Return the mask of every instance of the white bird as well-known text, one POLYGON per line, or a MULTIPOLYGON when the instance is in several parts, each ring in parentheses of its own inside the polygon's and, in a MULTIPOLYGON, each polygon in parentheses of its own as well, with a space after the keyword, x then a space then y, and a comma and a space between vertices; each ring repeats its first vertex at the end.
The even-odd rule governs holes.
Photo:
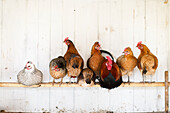
POLYGON ((17 76, 18 82, 22 84, 27 86, 36 85, 40 84, 42 81, 43 75, 41 71, 36 68, 34 64, 30 61, 29 60, 26 64, 26 65, 23 70, 20 71, 17 76))

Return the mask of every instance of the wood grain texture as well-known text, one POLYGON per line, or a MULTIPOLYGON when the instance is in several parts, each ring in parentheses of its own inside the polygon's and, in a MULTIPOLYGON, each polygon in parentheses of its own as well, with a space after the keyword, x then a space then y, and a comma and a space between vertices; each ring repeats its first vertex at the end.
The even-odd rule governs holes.
MULTIPOLYGON (((80 86, 76 83, 70 83, 72 84, 68 83, 64 83, 60 86, 58 85, 61 83, 56 83, 53 85, 52 86, 52 82, 48 83, 42 83, 39 85, 27 86, 17 83, 4 82, 0 82, 0 87, 81 87, 83 86, 80 86)), ((150 82, 146 83, 148 82, 142 83, 143 82, 138 83, 132 82, 134 83, 121 83, 123 84, 119 87, 161 87, 165 86, 165 83, 163 82, 154 82, 148 83, 150 82)), ((100 87, 100 86, 98 83, 97 85, 89 86, 90 87, 100 87)), ((170 86, 170 82, 169 81, 168 86, 170 86)))
POLYGON ((166 71, 165 74, 165 112, 168 113, 169 111, 169 92, 168 79, 168 71, 166 71))
MULTIPOLYGON (((0 0, 0 80, 1 84, 0 91, 0 110, 20 112, 62 112, 95 112, 104 110, 116 112, 156 112, 164 111, 165 96, 164 87, 164 71, 170 69, 170 34, 169 36, 170 28, 169 22, 170 18, 170 10, 169 3, 164 5, 164 1, 160 0, 84 0, 11 0, 0 0), (125 47, 131 47, 137 58, 140 52, 136 47, 136 45, 139 41, 143 41, 158 58, 159 62, 157 73, 153 76, 153 80, 159 83, 139 83, 142 81, 142 77, 138 69, 136 67, 130 79, 133 83, 129 84, 125 83, 119 88, 109 91, 105 89, 99 88, 99 85, 87 88, 82 88, 75 84, 68 85, 66 84, 59 88, 57 84, 51 86, 52 79, 50 75, 48 66, 51 59, 62 55, 66 52, 67 46, 62 42, 66 37, 70 37, 84 60, 85 64, 90 55, 91 47, 95 41, 99 41, 102 47, 112 53, 115 58, 121 55, 125 47), (20 84, 16 84, 17 80, 16 74, 24 67, 27 60, 33 61, 38 69, 40 69, 44 74, 43 83, 40 88, 26 88, 20 84)), ((68 82, 69 78, 66 76, 62 82, 68 82)), ((127 77, 125 75, 122 80, 127 81, 127 77)), ((149 81, 150 77, 145 79, 149 81)), ((55 81, 60 82, 60 79, 55 81)), ((71 81, 76 82, 74 79, 71 81)))

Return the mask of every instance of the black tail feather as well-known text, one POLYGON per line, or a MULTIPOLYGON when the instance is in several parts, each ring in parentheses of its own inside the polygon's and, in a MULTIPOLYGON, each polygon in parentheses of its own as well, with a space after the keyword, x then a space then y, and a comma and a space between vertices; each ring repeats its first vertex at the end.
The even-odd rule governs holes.
POLYGON ((101 53, 105 53, 109 55, 112 59, 114 62, 114 59, 111 53, 105 50, 100 50, 101 53))
POLYGON ((142 74, 146 74, 147 73, 146 66, 143 70, 142 74))
POLYGON ((89 65, 89 63, 90 57, 87 61, 87 67, 92 70, 89 65))
POLYGON ((74 69, 79 67, 79 65, 75 64, 72 65, 72 66, 74 69))
POLYGON ((111 83, 109 82, 104 82, 100 79, 99 78, 99 83, 102 88, 111 89, 119 87, 122 83, 123 81, 122 82, 122 77, 120 77, 120 79, 116 81, 111 83))

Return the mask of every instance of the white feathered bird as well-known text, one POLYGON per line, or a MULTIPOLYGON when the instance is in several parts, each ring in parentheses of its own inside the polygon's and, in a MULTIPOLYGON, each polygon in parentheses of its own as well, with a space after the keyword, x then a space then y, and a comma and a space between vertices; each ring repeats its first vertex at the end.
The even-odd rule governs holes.
POLYGON ((42 81, 43 75, 41 71, 36 68, 34 64, 30 61, 29 60, 23 70, 20 71, 17 76, 18 82, 22 84, 27 86, 36 85, 40 84, 42 81))

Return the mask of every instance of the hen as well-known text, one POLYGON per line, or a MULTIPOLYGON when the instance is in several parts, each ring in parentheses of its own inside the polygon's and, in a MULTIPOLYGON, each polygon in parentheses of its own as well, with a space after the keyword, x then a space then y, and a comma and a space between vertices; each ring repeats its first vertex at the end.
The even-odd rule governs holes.
POLYGON ((151 82, 152 80, 152 75, 154 75, 156 70, 158 66, 158 60, 156 56, 150 52, 149 48, 140 41, 137 45, 138 49, 140 49, 141 52, 138 58, 138 65, 137 65, 140 71, 143 76, 143 82, 144 80, 144 76, 147 75, 151 75, 151 82))
POLYGON ((126 47, 128 48, 125 48, 123 52, 125 54, 120 56, 120 58, 119 56, 116 62, 118 65, 122 73, 122 76, 127 75, 128 75, 128 82, 131 82, 129 80, 129 76, 132 75, 133 69, 136 67, 137 63, 138 62, 136 57, 134 56, 132 51, 130 47, 126 47))
POLYGON ((68 76, 70 77, 70 81, 71 83, 71 78, 74 78, 79 76, 83 68, 84 64, 84 62, 82 58, 75 47, 72 41, 68 39, 68 36, 64 41, 64 42, 68 47, 67 51, 64 56, 64 58, 66 62, 66 67, 68 74, 68 76))
POLYGON ((100 72, 101 66, 104 60, 104 58, 101 54, 100 49, 101 48, 99 42, 95 42, 93 46, 92 45, 91 56, 88 60, 87 63, 87 67, 93 70, 96 76, 99 76, 100 72))
POLYGON ((30 61, 29 60, 23 70, 20 71, 17 76, 18 82, 22 84, 27 86, 36 85, 40 84, 42 81, 43 75, 41 71, 36 68, 34 64, 30 61))
POLYGON ((102 64, 101 69, 101 73, 99 81, 100 86, 104 88, 111 89, 115 88, 119 86, 120 86, 123 81, 122 80, 122 75, 120 70, 117 64, 108 56, 106 56, 107 60, 106 58, 102 64))
POLYGON ((94 85, 95 81, 95 76, 93 72, 93 71, 88 68, 87 68, 83 69, 83 70, 78 78, 78 84, 81 86, 90 86, 94 85))
POLYGON ((91 52, 91 56, 88 60, 87 63, 87 67, 94 71, 96 77, 99 77, 100 73, 101 66, 104 60, 105 60, 104 56, 102 56, 102 53, 105 53, 109 55, 113 58, 113 56, 108 52, 104 50, 100 50, 101 46, 99 43, 100 42, 95 42, 93 46, 92 47, 91 52))
POLYGON ((59 57, 51 60, 49 67, 50 75, 54 78, 53 81, 52 85, 54 85, 55 81, 55 79, 57 79, 61 78, 60 86, 62 84, 63 78, 64 76, 65 78, 66 72, 66 63, 64 57, 60 56, 59 57))

